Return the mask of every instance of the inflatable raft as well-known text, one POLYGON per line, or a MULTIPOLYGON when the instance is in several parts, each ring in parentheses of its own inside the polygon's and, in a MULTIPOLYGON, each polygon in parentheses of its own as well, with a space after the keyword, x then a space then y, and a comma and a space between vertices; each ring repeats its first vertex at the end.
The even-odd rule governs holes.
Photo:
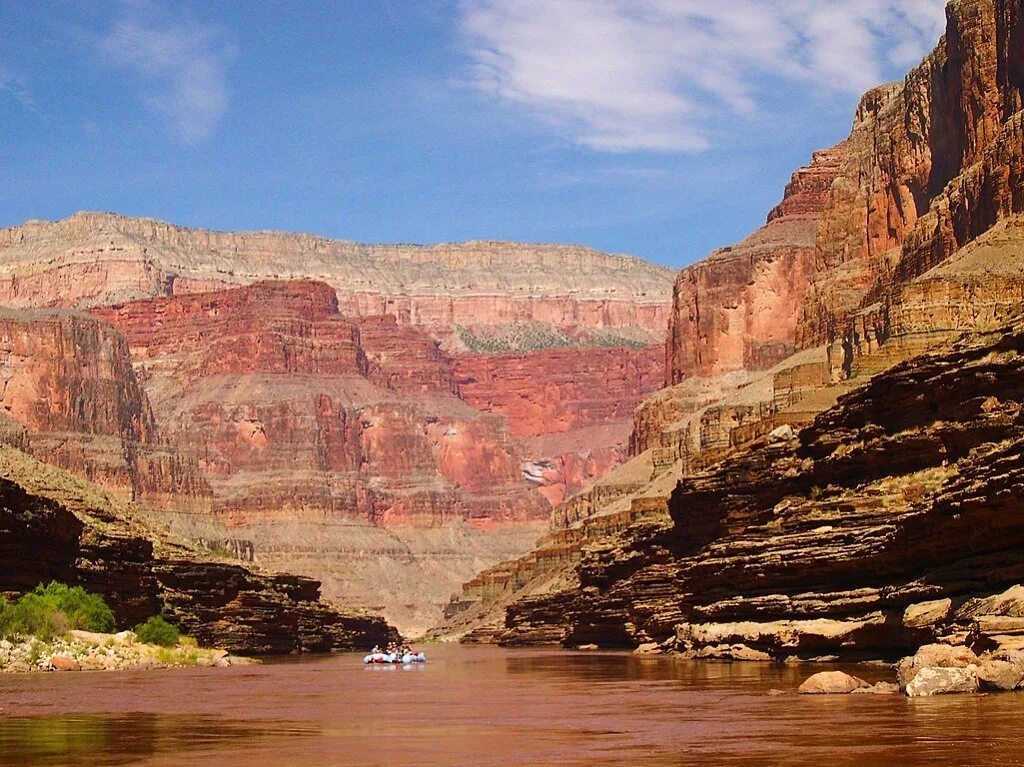
POLYGON ((363 664, 400 664, 421 663, 426 662, 426 655, 422 652, 413 654, 407 653, 400 656, 393 653, 372 653, 364 657, 363 664))

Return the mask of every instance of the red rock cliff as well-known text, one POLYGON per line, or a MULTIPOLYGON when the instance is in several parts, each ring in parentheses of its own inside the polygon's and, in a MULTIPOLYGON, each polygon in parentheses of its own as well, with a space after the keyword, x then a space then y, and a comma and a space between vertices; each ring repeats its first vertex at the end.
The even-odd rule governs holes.
POLYGON ((873 90, 862 100, 843 161, 823 214, 816 252, 819 277, 803 308, 797 343, 804 347, 843 336, 852 314, 943 261, 1007 217, 1021 213, 1024 202, 1024 134, 1022 130, 1022 21, 1019 3, 1002 0, 962 0, 948 6, 948 32, 933 53, 901 83, 873 90))
POLYGON ((398 328, 392 318, 354 322, 339 317, 333 289, 321 283, 261 283, 246 288, 161 298, 92 310, 124 333, 160 421, 173 426, 172 436, 185 454, 195 458, 214 490, 214 509, 234 522, 301 517, 360 517, 378 523, 438 524, 458 518, 484 522, 533 518, 543 512, 543 500, 521 480, 521 457, 503 419, 474 411, 452 393, 450 362, 433 340, 410 328, 398 328))
POLYGON ((635 408, 646 395, 660 387, 663 376, 663 351, 659 345, 640 349, 555 349, 528 354, 482 355, 463 355, 456 358, 455 369, 459 391, 466 402, 481 411, 499 413, 507 417, 513 433, 519 436, 533 436, 571 431, 582 427, 630 419, 635 408))
POLYGON ((102 486, 162 506, 170 504, 199 511, 208 505, 209 489, 191 462, 171 452, 160 434, 146 396, 133 371, 129 351, 123 339, 106 325, 86 315, 63 312, 21 312, 0 313, 0 409, 27 429, 27 450, 48 462, 77 472, 102 486))
POLYGON ((683 270, 676 282, 667 345, 667 383, 671 385, 691 376, 709 376, 738 370, 768 368, 794 352, 798 313, 815 273, 815 241, 822 212, 845 150, 842 145, 834 149, 815 154, 812 164, 795 172, 781 204, 770 213, 766 225, 739 244, 714 252, 708 259, 683 270))

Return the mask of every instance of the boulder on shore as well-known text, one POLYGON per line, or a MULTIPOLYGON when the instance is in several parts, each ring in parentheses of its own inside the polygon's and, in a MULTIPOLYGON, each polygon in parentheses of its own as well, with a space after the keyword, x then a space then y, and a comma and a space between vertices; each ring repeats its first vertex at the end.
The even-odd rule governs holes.
POLYGON ((81 670, 81 664, 74 659, 62 656, 54 656, 50 662, 51 667, 56 671, 77 671, 81 670))
POLYGON ((1024 686, 1024 661, 1017 661, 993 659, 985 661, 978 669, 977 676, 980 689, 987 691, 1011 691, 1024 686))

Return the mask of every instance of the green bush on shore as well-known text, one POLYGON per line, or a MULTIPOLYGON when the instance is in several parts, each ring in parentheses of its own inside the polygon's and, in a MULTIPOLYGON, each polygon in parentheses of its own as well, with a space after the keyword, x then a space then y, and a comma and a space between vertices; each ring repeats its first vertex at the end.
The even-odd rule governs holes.
POLYGON ((22 636, 33 636, 48 642, 74 628, 97 632, 112 632, 116 626, 113 612, 100 596, 87 592, 80 587, 73 587, 56 582, 45 585, 40 584, 34 591, 25 594, 12 604, 0 597, 0 636, 11 638, 22 636))
POLYGON ((145 622, 138 625, 134 629, 139 642, 164 647, 175 647, 179 642, 181 637, 179 629, 160 616, 152 616, 145 622))

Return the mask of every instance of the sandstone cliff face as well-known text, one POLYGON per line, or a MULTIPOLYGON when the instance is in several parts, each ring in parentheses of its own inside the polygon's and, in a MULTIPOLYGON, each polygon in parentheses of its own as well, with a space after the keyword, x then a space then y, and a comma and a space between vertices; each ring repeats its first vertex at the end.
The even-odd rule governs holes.
MULTIPOLYGON (((624 460, 631 409, 663 374, 662 363, 641 346, 662 343, 670 304, 671 272, 638 260, 575 247, 486 242, 431 246, 371 246, 282 233, 218 233, 108 214, 82 213, 60 222, 33 222, 0 232, 0 303, 14 308, 50 306, 87 308, 127 337, 138 383, 152 406, 152 445, 123 460, 114 455, 129 440, 59 439, 46 455, 41 437, 32 449, 100 481, 104 471, 129 477, 136 494, 166 509, 170 522, 194 539, 232 541, 259 560, 326 577, 330 593, 392 610, 397 619, 410 620, 408 605, 436 611, 453 586, 486 564, 526 549, 550 506, 585 488, 624 460), (532 406, 518 409, 512 389, 524 379, 459 384, 459 371, 508 367, 504 352, 515 352, 530 375, 532 406), (440 583, 429 595, 398 581, 399 570, 413 580, 440 583), (571 381, 570 366, 589 364, 582 385, 571 381), (595 346, 610 369, 597 370, 586 351, 595 346), (334 526, 318 548, 311 531, 324 524, 334 526), (380 573, 376 559, 396 564, 395 573, 380 573), (213 509, 213 520, 179 514, 213 509), (542 403, 545 391, 557 392, 557 402, 542 403)), ((18 416, 0 438, 17 444, 33 435, 18 416)))
POLYGON ((266 575, 199 553, 156 534, 146 524, 140 510, 71 475, 36 461, 11 447, 0 447, 0 552, 0 591, 21 592, 52 579, 80 585, 107 598, 121 626, 129 627, 161 611, 202 643, 222 647, 236 653, 261 654, 362 648, 395 636, 396 632, 378 617, 332 608, 319 601, 319 583, 296 576, 266 575))

